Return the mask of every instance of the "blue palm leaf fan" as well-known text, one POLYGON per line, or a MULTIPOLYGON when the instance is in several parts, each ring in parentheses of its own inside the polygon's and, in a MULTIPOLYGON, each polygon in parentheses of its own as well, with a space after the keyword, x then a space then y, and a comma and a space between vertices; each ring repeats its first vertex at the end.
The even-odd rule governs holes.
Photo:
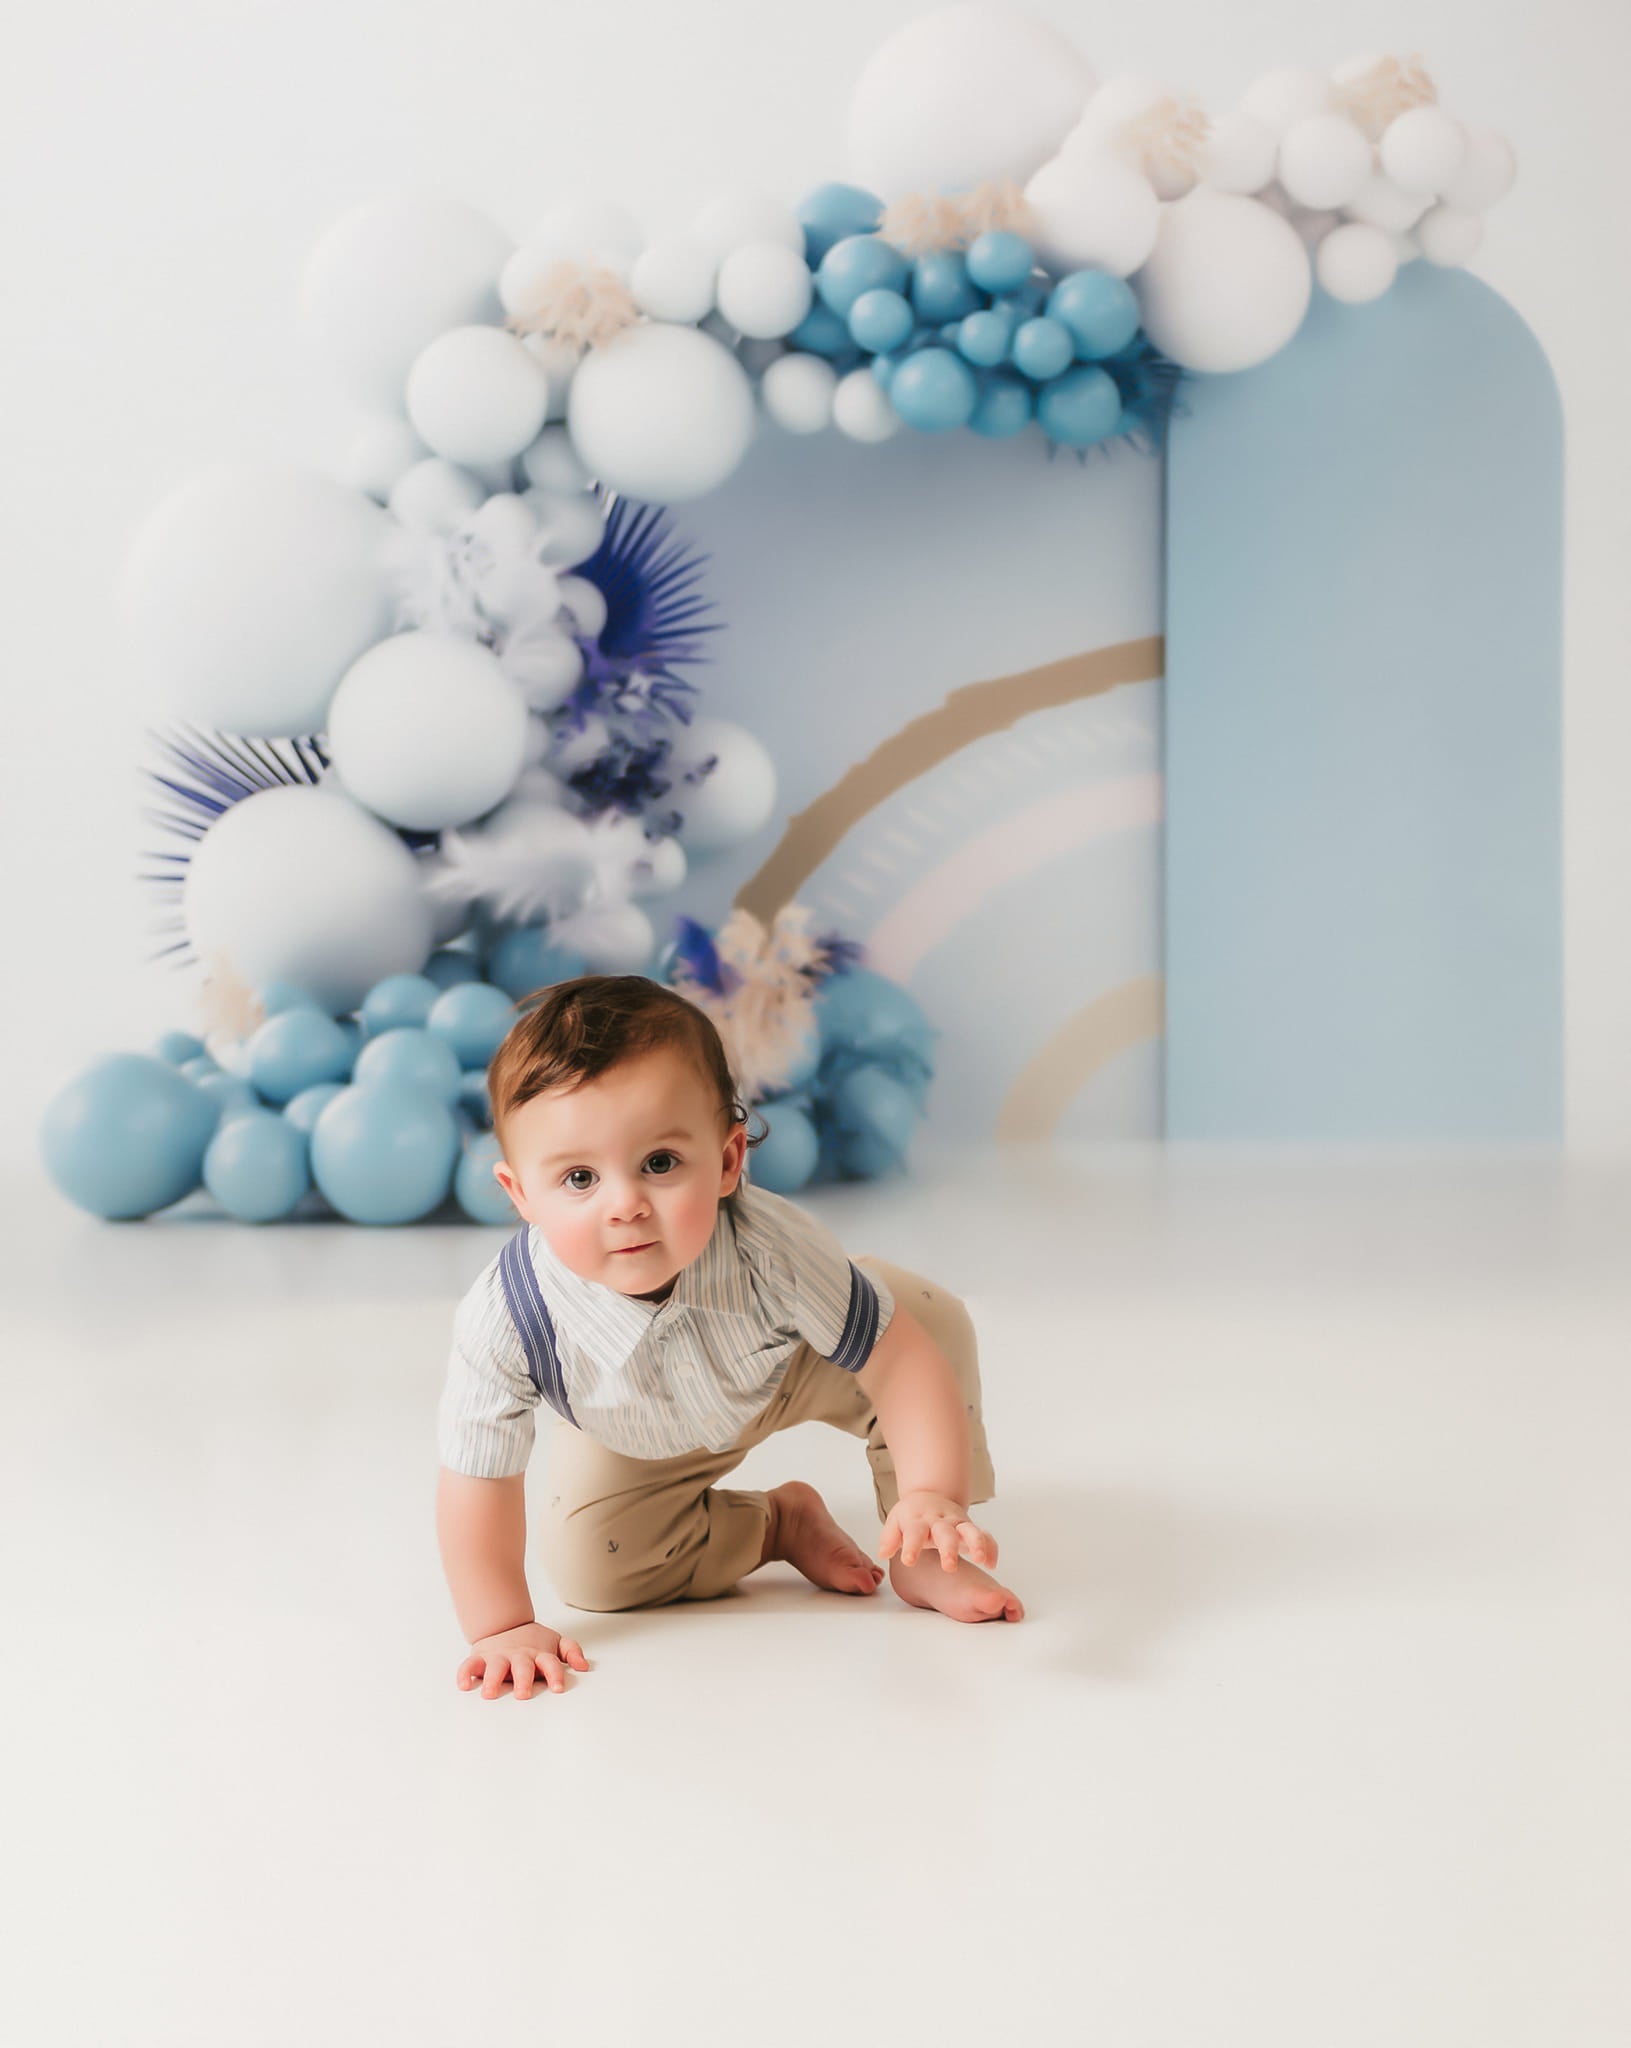
POLYGON ((612 502, 601 546, 576 573, 597 586, 607 603, 607 621, 597 639, 586 644, 586 674, 574 698, 584 697, 584 709, 629 709, 630 683, 636 675, 646 679, 645 697, 653 709, 689 723, 695 686, 679 671, 708 657, 707 637, 721 629, 711 601, 698 590, 708 558, 674 534, 665 509, 617 497, 612 502))

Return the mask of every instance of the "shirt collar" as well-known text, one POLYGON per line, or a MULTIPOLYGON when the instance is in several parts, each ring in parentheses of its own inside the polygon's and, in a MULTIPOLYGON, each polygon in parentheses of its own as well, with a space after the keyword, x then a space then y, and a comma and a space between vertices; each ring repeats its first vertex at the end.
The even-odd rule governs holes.
POLYGON ((722 1281, 737 1257, 733 1214, 728 1197, 721 1200, 712 1235, 700 1254, 677 1274, 669 1295, 661 1303, 639 1299, 578 1276, 556 1256, 538 1225, 529 1225, 528 1247, 551 1309, 576 1344, 604 1365, 621 1365, 634 1352, 664 1308, 713 1306, 730 1296, 722 1281), (592 1323, 592 1338, 585 1330, 592 1323))

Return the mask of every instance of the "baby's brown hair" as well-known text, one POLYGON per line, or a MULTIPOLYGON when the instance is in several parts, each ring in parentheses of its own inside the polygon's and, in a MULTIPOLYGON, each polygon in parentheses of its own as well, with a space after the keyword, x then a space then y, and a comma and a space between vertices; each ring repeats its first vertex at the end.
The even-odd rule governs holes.
MULTIPOLYGON (((717 1097, 726 1124, 747 1123, 749 1111, 738 1097, 722 1041, 712 1019, 676 991, 645 976, 590 974, 547 987, 524 999, 527 1008, 492 1057, 487 1073, 495 1133, 504 1148, 503 1120, 528 1101, 553 1088, 568 1088, 592 1079, 631 1058, 672 1045, 691 1060, 717 1097)), ((749 1146, 763 1141, 749 1133, 749 1146)))

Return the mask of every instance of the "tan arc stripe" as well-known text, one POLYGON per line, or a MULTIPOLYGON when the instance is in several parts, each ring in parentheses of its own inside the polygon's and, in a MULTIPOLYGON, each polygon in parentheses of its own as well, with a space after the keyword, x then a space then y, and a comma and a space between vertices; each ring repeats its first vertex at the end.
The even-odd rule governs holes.
POLYGON ((996 1133, 999 1143, 1031 1142, 1049 1137, 1082 1087, 1114 1057, 1136 1043, 1161 1036, 1164 1029, 1164 982, 1159 974, 1126 983, 1085 1006, 1063 1025, 1032 1058, 1014 1081, 1000 1111, 996 1133))
POLYGON ((891 736, 788 822, 781 839, 758 871, 739 888, 734 903, 768 925, 861 819, 887 798, 975 740, 1007 728, 1034 712, 1107 692, 1123 684, 1155 679, 1164 672, 1163 637, 1152 636, 1070 656, 1026 671, 958 687, 934 710, 918 717, 891 736))

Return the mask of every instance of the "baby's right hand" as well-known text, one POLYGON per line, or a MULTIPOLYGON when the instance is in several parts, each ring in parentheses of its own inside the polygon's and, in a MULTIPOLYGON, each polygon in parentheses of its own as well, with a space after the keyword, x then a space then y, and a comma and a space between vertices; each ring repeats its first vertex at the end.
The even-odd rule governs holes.
POLYGON ((515 1697, 530 1697, 536 1672, 552 1690, 564 1691, 564 1669, 588 1671, 589 1663, 577 1641, 534 1621, 477 1640, 456 1674, 459 1688, 467 1690, 485 1675, 482 1697, 499 1698, 507 1676, 512 1678, 515 1697))

